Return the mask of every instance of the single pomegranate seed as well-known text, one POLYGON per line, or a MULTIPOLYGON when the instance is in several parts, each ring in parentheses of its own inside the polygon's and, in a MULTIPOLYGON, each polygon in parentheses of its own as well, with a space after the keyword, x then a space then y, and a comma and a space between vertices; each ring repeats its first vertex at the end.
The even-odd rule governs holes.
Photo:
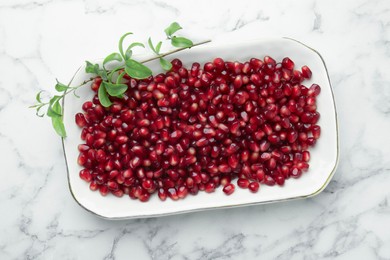
POLYGON ((302 154, 302 158, 304 162, 308 162, 310 159, 310 152, 308 151, 304 151, 302 154))
POLYGON ((321 133, 321 129, 320 126, 316 125, 315 125, 311 127, 311 129, 313 136, 314 139, 319 139, 321 133))
POLYGON ((298 178, 300 177, 302 173, 300 169, 296 167, 294 167, 291 169, 290 176, 292 176, 294 178, 298 178))
POLYGON ((87 124, 87 122, 84 116, 85 115, 81 113, 77 113, 75 117, 75 121, 77 125, 81 128, 85 127, 87 124))
POLYGON ((275 185, 275 181, 271 176, 267 175, 265 175, 264 182, 266 185, 271 186, 275 185))
POLYGON ((251 182, 248 187, 251 192, 256 193, 259 189, 260 186, 258 182, 251 182))
POLYGON ((87 182, 91 182, 92 178, 92 176, 90 170, 86 169, 82 169, 84 170, 81 170, 79 174, 81 179, 82 179, 87 182))
POLYGON ((274 176, 274 179, 277 184, 281 186, 284 185, 285 179, 285 178, 282 174, 278 174, 274 176))
POLYGON ((290 59, 287 57, 282 60, 282 64, 283 68, 287 69, 291 71, 294 69, 294 62, 290 59))
POLYGON ((310 79, 312 75, 312 73, 309 67, 307 66, 303 66, 301 70, 302 72, 302 76, 307 79, 310 79))
POLYGON ((106 196, 108 194, 109 190, 107 186, 101 186, 99 189, 99 191, 102 196, 106 196))
POLYGON ((320 86, 316 84, 312 84, 308 92, 309 97, 310 96, 314 96, 314 97, 319 95, 321 91, 321 90, 320 86))
POLYGON ((214 182, 208 182, 205 187, 205 191, 208 193, 210 193, 214 192, 216 187, 214 182))
POLYGON ((250 184, 249 180, 241 178, 240 177, 237 181, 237 185, 241 188, 248 188, 249 184, 250 184))
POLYGON ((164 188, 160 188, 159 190, 158 188, 158 194, 159 198, 163 201, 165 201, 168 195, 167 194, 166 190, 164 188))
POLYGON ((230 183, 228 184, 226 184, 223 189, 223 191, 226 195, 230 195, 234 192, 235 188, 234 184, 230 183))
POLYGON ((146 192, 143 193, 138 197, 141 202, 147 202, 149 200, 150 196, 150 194, 146 192))
POLYGON ((169 188, 167 191, 169 197, 173 200, 177 200, 179 199, 176 189, 172 187, 173 188, 169 188))

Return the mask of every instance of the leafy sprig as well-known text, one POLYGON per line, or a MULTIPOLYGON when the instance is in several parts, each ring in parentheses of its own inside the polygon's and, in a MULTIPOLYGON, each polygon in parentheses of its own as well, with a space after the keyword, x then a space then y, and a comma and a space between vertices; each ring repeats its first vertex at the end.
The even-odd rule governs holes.
POLYGON ((63 109, 60 101, 67 95, 73 93, 77 98, 76 90, 81 87, 92 81, 97 77, 101 77, 102 81, 98 91, 98 97, 100 102, 104 107, 108 107, 112 105, 110 97, 117 97, 122 98, 128 87, 123 81, 123 77, 127 74, 131 77, 137 79, 144 79, 150 77, 152 73, 151 69, 143 64, 153 60, 159 59, 162 69, 168 71, 172 68, 172 64, 163 57, 180 51, 189 48, 210 42, 209 40, 201 42, 195 44, 190 40, 184 37, 176 36, 175 33, 183 28, 176 22, 174 22, 164 30, 168 40, 170 40, 171 45, 178 48, 166 53, 160 53, 163 42, 159 41, 154 47, 150 36, 148 40, 148 44, 150 48, 156 56, 143 61, 138 61, 132 57, 134 47, 146 48, 144 44, 139 42, 132 42, 125 50, 123 45, 125 39, 134 33, 130 32, 126 33, 120 38, 118 45, 118 52, 114 52, 105 57, 101 66, 90 62, 86 60, 85 72, 91 74, 91 77, 80 84, 76 86, 70 86, 57 81, 55 89, 58 93, 52 97, 48 102, 43 102, 41 96, 44 91, 38 92, 36 96, 37 103, 29 108, 35 108, 37 116, 42 117, 46 114, 51 119, 53 127, 60 137, 66 137, 66 132, 63 121, 63 109), (113 70, 108 70, 105 66, 110 63, 117 63, 113 70), (48 107, 46 113, 40 112, 44 107, 48 107))

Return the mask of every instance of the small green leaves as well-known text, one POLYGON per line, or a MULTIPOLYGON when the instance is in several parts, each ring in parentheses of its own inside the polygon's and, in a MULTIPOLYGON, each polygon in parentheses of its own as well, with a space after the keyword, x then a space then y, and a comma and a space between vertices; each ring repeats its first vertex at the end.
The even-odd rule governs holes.
POLYGON ((118 78, 117 76, 116 84, 121 84, 123 78, 126 73, 125 72, 121 72, 123 73, 119 74, 118 78))
POLYGON ((172 68, 172 66, 171 62, 170 62, 163 58, 161 58, 159 59, 161 67, 165 70, 168 71, 172 68))
POLYGON ((86 73, 98 74, 99 72, 99 65, 97 64, 92 64, 91 62, 87 61, 86 62, 86 67, 85 69, 86 73))
POLYGON ((158 42, 157 46, 156 44, 156 49, 155 49, 157 54, 160 54, 160 51, 162 44, 161 40, 160 42, 158 42))
POLYGON ((168 38, 169 38, 177 31, 183 28, 176 22, 173 22, 171 25, 164 30, 168 38))
POLYGON ((98 92, 98 97, 100 102, 104 107, 108 107, 111 106, 112 103, 109 98, 105 87, 103 84, 99 89, 98 92))
POLYGON ((152 71, 147 67, 141 63, 134 60, 132 59, 130 59, 126 61, 125 68, 126 73, 132 77, 136 79, 143 79, 147 78, 152 75, 152 71))
POLYGON ((156 50, 153 45, 151 38, 150 36, 148 39, 148 44, 151 49, 154 53, 158 54, 156 50))
POLYGON ((193 46, 193 42, 190 40, 186 38, 182 37, 177 37, 175 36, 171 38, 171 44, 176 47, 188 48, 193 46))
POLYGON ((113 61, 117 61, 121 62, 123 60, 120 54, 118 53, 112 53, 106 57, 103 62, 103 66, 108 63, 113 61))
POLYGON ((55 130, 57 134, 64 138, 66 137, 66 131, 63 122, 62 117, 52 117, 52 125, 55 130))
POLYGON ((132 50, 133 48, 138 46, 139 47, 145 48, 144 44, 143 44, 139 42, 135 42, 131 44, 130 45, 127 49, 125 55, 125 60, 130 59, 132 55, 132 50))
POLYGON ((125 60, 126 58, 126 57, 123 51, 123 40, 129 35, 134 34, 131 32, 129 32, 125 34, 120 38, 118 46, 119 48, 120 53, 125 60))
POLYGON ((47 112, 47 116, 52 117, 58 117, 62 116, 62 111, 60 103, 59 105, 59 100, 63 97, 55 95, 54 97, 50 99, 49 106, 47 112))
POLYGON ((128 48, 131 49, 138 46, 139 47, 145 48, 145 45, 143 43, 137 42, 135 42, 131 44, 130 45, 128 48))
POLYGON ((38 103, 42 103, 41 100, 41 94, 45 91, 43 90, 42 90, 38 92, 36 96, 36 100, 38 103))
POLYGON ((107 92, 110 96, 114 96, 116 97, 120 96, 124 93, 125 93, 128 88, 129 87, 125 84, 115 84, 107 82, 102 82, 103 86, 105 87, 107 92))
POLYGON ((66 91, 69 87, 62 83, 61 83, 57 80, 56 79, 57 83, 55 86, 55 88, 58 92, 62 92, 66 91))
POLYGON ((164 30, 168 39, 174 47, 180 48, 164 54, 160 54, 163 42, 159 40, 155 46, 149 36, 148 40, 148 44, 150 48, 156 56, 141 62, 132 58, 134 47, 140 47, 145 48, 144 44, 140 42, 133 42, 124 49, 123 43, 127 36, 132 35, 132 32, 126 33, 120 37, 118 45, 119 51, 109 54, 100 65, 86 61, 85 72, 93 75, 88 79, 84 81, 79 85, 75 86, 66 85, 57 80, 55 87, 58 94, 54 96, 47 102, 42 102, 42 95, 43 91, 38 92, 35 98, 37 103, 29 107, 35 109, 37 115, 43 117, 45 114, 51 118, 53 127, 60 137, 66 137, 66 133, 63 121, 63 115, 62 106, 60 102, 67 94, 72 93, 77 97, 76 90, 90 82, 100 77, 102 81, 98 91, 98 97, 101 104, 105 107, 110 107, 112 104, 110 97, 124 98, 128 87, 124 78, 127 75, 135 79, 144 79, 152 76, 152 70, 143 64, 149 61, 158 59, 162 68, 167 71, 172 70, 172 64, 164 58, 166 55, 194 46, 192 41, 186 38, 176 36, 175 33, 183 28, 177 22, 173 22, 164 30), (107 70, 105 65, 116 61, 118 62, 113 69, 107 70), (43 107, 47 107, 46 114, 41 112, 43 107))

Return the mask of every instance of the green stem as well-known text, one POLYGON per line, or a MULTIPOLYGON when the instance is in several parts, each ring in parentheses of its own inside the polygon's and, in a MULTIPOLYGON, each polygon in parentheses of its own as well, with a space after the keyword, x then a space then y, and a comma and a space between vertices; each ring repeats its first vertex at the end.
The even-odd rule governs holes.
POLYGON ((179 52, 183 50, 192 48, 193 47, 205 44, 211 42, 211 40, 208 40, 194 44, 190 47, 184 47, 173 50, 169 52, 168 52, 158 55, 155 57, 145 60, 139 63, 146 63, 157 59, 162 58, 169 55, 179 52))
MULTIPOLYGON (((163 57, 179 52, 186 49, 205 44, 211 42, 211 40, 201 42, 197 43, 190 47, 184 47, 180 48, 161 54, 158 55, 152 58, 147 59, 139 63, 145 63, 162 58, 163 57)), ((88 79, 83 81, 82 83, 78 85, 73 87, 69 87, 70 91, 68 91, 64 92, 62 96, 58 99, 58 101, 62 99, 67 95, 75 91, 79 88, 92 81, 96 78, 90 78, 88 79)), ((109 78, 111 81, 112 74, 116 71, 121 70, 119 69, 124 68, 124 66, 120 67, 118 67, 111 71, 107 70, 107 74, 111 76, 109 78)), ((47 103, 41 103, 38 105, 42 107, 50 104, 50 102, 45 102, 47 103)), ((36 106, 32 106, 32 108, 34 107, 36 106)))

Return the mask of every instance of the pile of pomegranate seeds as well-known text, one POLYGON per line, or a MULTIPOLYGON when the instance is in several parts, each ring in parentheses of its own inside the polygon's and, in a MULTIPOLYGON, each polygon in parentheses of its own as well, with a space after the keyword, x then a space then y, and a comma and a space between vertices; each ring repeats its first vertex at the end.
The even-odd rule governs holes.
MULTIPOLYGON (((253 58, 247 62, 226 62, 220 58, 205 64, 202 69, 199 63, 193 63, 190 69, 185 68, 179 59, 172 60, 173 67, 171 71, 165 74, 159 74, 144 80, 137 80, 127 77, 129 89, 122 99, 112 97, 113 105, 107 109, 103 108, 96 94, 92 101, 85 102, 82 107, 85 112, 76 114, 76 124, 82 128, 81 139, 86 142, 78 147, 80 154, 77 162, 85 169, 80 171, 80 177, 90 184, 90 190, 98 190, 104 196, 110 193, 120 197, 127 193, 131 198, 146 202, 153 193, 157 193, 160 199, 164 200, 168 197, 175 201, 190 194, 195 195, 199 191, 214 192, 219 186, 223 186, 223 192, 229 196, 235 189, 234 180, 240 188, 248 189, 252 192, 257 192, 261 185, 283 185, 286 179, 300 177, 309 167, 310 154, 308 148, 314 145, 320 136, 320 126, 316 125, 320 116, 316 109, 316 98, 320 91, 320 86, 314 84, 309 88, 301 84, 306 79, 310 79, 312 73, 306 65, 300 70, 295 70, 293 61, 285 57, 280 64, 268 56, 261 60, 253 58)), ((102 79, 96 78, 91 87, 96 93, 102 79)))

